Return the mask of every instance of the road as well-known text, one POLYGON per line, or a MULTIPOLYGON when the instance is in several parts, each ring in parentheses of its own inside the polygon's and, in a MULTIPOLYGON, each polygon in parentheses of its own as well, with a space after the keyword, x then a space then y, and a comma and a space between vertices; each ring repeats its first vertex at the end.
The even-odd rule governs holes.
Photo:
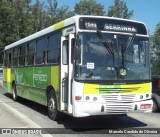
MULTIPOLYGON (((6 93, 2 88, 0 83, 0 128, 25 128, 23 129, 32 128, 41 129, 45 128, 45 130, 49 131, 53 134, 45 134, 31 135, 34 136, 44 136, 49 137, 54 136, 68 136, 66 137, 75 136, 73 137, 80 136, 90 137, 105 136, 116 136, 121 137, 125 135, 124 134, 105 134, 108 130, 109 129, 113 129, 119 131, 117 130, 121 129, 142 128, 159 128, 160 126, 160 113, 148 113, 144 114, 140 113, 136 113, 128 114, 128 116, 118 117, 110 117, 102 116, 98 117, 80 118, 72 118, 74 117, 64 115, 64 118, 65 117, 63 121, 56 122, 49 119, 47 115, 47 111, 46 107, 30 101, 24 99, 20 99, 17 103, 12 100, 12 95, 8 93, 6 93), (56 133, 62 133, 60 134, 54 134, 56 133)), ((125 134, 128 137, 132 136, 133 137, 141 136, 150 137, 151 135, 152 134, 125 134)), ((152 135, 156 137, 158 135, 152 135)), ((16 135, 16 137, 20 136, 16 135)))

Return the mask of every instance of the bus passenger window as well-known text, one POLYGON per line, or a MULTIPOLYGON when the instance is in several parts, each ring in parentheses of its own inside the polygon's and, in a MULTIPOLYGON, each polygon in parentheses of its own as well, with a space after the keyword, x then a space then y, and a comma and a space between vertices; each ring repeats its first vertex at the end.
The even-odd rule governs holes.
POLYGON ((14 48, 13 51, 13 56, 12 60, 13 62, 13 66, 18 66, 18 48, 14 48))
POLYGON ((45 62, 42 63, 42 60, 44 61, 46 60, 43 60, 43 58, 46 58, 42 56, 46 55, 43 53, 45 53, 46 41, 45 37, 43 38, 42 38, 39 40, 37 42, 36 57, 36 64, 44 64, 45 62))
POLYGON ((63 41, 62 54, 62 63, 65 65, 69 64, 68 63, 68 40, 64 40, 66 41, 63 41))
POLYGON ((12 63, 13 50, 11 49, 9 50, 7 50, 6 53, 6 66, 9 67, 13 66, 12 63))
POLYGON ((21 66, 25 65, 25 59, 26 47, 27 46, 23 45, 19 47, 19 65, 21 66))
POLYGON ((11 53, 9 53, 9 58, 8 63, 8 67, 11 67, 12 65, 11 59, 12 61, 11 57, 11 53))
POLYGON ((48 35, 48 40, 47 55, 47 63, 59 63, 60 61, 60 52, 61 38, 61 33, 59 32, 55 32, 57 33, 54 33, 49 36, 48 35))
POLYGON ((43 51, 42 64, 45 64, 45 51, 43 51))
POLYGON ((35 42, 34 41, 30 43, 27 45, 27 65, 33 65, 34 64, 34 60, 35 46, 35 42))

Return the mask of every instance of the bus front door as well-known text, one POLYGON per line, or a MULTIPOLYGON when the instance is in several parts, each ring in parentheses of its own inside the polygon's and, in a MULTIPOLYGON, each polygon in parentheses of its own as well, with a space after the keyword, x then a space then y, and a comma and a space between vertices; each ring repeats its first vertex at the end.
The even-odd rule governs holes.
POLYGON ((72 34, 68 35, 70 36, 65 37, 61 37, 61 46, 62 44, 61 51, 61 73, 60 71, 61 79, 61 94, 60 103, 61 101, 60 106, 60 110, 71 114, 72 112, 72 92, 71 94, 72 76, 73 64, 71 62, 71 54, 72 40, 74 39, 74 35, 72 34))

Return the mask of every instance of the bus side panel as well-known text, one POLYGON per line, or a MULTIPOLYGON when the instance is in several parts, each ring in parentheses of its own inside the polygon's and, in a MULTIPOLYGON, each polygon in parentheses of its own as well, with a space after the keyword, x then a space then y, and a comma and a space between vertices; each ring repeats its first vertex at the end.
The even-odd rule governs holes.
POLYGON ((34 67, 33 80, 33 86, 39 88, 46 89, 47 85, 49 85, 51 82, 51 67, 49 66, 45 67, 34 67))
POLYGON ((8 91, 7 84, 7 69, 5 67, 3 70, 3 88, 7 91, 8 91))
POLYGON ((47 66, 43 67, 45 66, 41 67, 34 67, 18 68, 15 70, 16 76, 17 92, 18 96, 20 96, 29 100, 31 100, 35 102, 39 103, 43 105, 47 105, 46 90, 46 89, 48 85, 52 85, 56 91, 58 103, 59 101, 60 96, 59 87, 59 66, 47 66))
POLYGON ((28 67, 24 68, 17 68, 16 71, 16 76, 17 92, 18 96, 20 96, 27 99, 41 104, 44 105, 46 104, 46 96, 45 91, 46 87, 50 82, 51 84, 50 72, 50 67, 28 67))
POLYGON ((12 93, 12 82, 14 79, 14 69, 12 68, 13 69, 9 68, 4 68, 3 73, 4 73, 3 76, 4 76, 3 83, 3 88, 10 93, 12 93))
POLYGON ((30 71, 33 69, 31 68, 32 69, 25 68, 16 68, 15 71, 15 78, 17 91, 17 95, 27 99, 29 99, 29 93, 28 86, 32 86, 32 84, 29 85, 28 83, 32 83, 33 80, 32 79, 28 79, 26 78, 31 78, 32 74, 31 76, 32 72, 30 71))
POLYGON ((51 84, 51 67, 49 66, 45 67, 47 66, 42 66, 44 67, 34 67, 33 72, 33 85, 34 89, 31 91, 30 92, 30 99, 35 101, 41 104, 46 105, 46 99, 47 101, 46 94, 46 90, 47 86, 51 84))

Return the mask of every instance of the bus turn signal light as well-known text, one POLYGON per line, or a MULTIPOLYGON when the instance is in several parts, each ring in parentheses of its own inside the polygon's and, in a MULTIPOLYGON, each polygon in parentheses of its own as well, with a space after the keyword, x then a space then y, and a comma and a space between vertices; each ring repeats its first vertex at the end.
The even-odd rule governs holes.
POLYGON ((151 108, 151 104, 141 104, 140 109, 150 109, 151 108))
POLYGON ((82 98, 82 96, 75 96, 75 100, 81 100, 82 98))

